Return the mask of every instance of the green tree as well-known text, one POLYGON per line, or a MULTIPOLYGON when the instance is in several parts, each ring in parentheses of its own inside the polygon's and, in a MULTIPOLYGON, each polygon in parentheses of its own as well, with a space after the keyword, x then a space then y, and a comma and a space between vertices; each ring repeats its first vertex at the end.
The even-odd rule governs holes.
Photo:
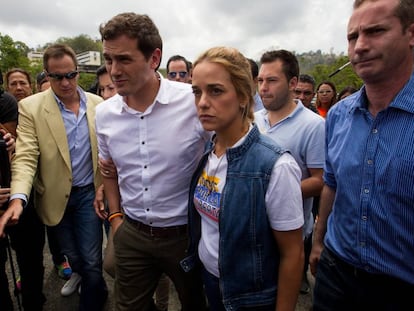
MULTIPOLYGON (((343 68, 343 69, 333 76, 331 77, 331 81, 333 81, 337 87, 337 91, 339 92, 344 88, 348 86, 351 86, 358 89, 362 86, 363 82, 362 81, 356 74, 351 65, 347 65, 347 66, 343 68)), ((346 57, 343 58, 338 60, 335 64, 336 68, 340 68, 340 67, 344 65, 349 61, 347 57, 345 58, 346 57)), ((335 72, 336 69, 333 71, 331 72, 335 72)))
POLYGON ((328 80, 334 83, 336 87, 338 94, 344 87, 351 86, 358 89, 362 86, 363 82, 356 74, 353 69, 351 65, 346 65, 343 69, 338 72, 335 71, 343 66, 348 63, 349 59, 345 56, 339 56, 333 63, 329 65, 318 65, 314 67, 310 74, 313 75, 317 83, 318 84, 325 80, 328 80))
POLYGON ((7 35, 2 35, 0 32, 0 68, 3 73, 7 71, 12 68, 17 67, 27 70, 30 68, 30 63, 27 57, 27 53, 29 49, 25 43, 18 41, 14 41, 11 37, 7 35))
POLYGON ((299 61, 301 73, 305 73, 314 76, 317 85, 323 81, 328 80, 335 84, 338 92, 347 86, 352 86, 359 89, 362 85, 362 81, 355 73, 350 65, 345 67, 340 71, 330 77, 331 74, 349 61, 347 56, 342 53, 338 55, 331 53, 323 53, 319 50, 315 52, 312 51, 296 55, 299 61))
POLYGON ((75 52, 77 54, 87 51, 98 51, 102 52, 102 44, 100 40, 95 40, 93 39, 89 36, 85 34, 80 35, 72 38, 62 37, 56 40, 56 43, 65 44, 69 45, 75 52))
POLYGON ((86 91, 88 91, 94 83, 96 79, 96 75, 91 73, 89 73, 81 72, 79 78, 78 83, 81 88, 86 91))

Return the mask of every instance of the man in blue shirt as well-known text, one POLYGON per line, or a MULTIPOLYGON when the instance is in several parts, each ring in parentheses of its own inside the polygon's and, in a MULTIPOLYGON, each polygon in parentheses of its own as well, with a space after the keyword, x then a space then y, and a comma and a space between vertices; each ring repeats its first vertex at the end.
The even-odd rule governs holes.
POLYGON ((348 24, 348 54, 355 71, 365 83, 361 90, 348 97, 330 110, 327 120, 326 143, 326 163, 324 173, 324 186, 321 196, 319 218, 314 233, 314 241, 311 257, 311 270, 316 276, 314 295, 314 310, 401 310, 412 304, 414 288, 414 106, 413 48, 414 44, 414 0, 355 0, 353 13, 348 24))
POLYGON ((259 92, 263 99, 265 109, 255 113, 255 122, 260 130, 274 140, 281 146, 289 151, 299 165, 302 174, 301 181, 301 187, 303 202, 304 224, 303 228, 304 248, 305 253, 304 272, 300 293, 305 294, 311 291, 307 277, 308 260, 312 244, 312 233, 314 225, 314 218, 312 214, 313 197, 320 194, 323 184, 322 178, 324 162, 325 120, 305 107, 300 100, 294 99, 294 91, 297 85, 299 70, 298 60, 294 54, 285 50, 276 50, 264 53, 260 60, 261 65, 258 77, 259 92))

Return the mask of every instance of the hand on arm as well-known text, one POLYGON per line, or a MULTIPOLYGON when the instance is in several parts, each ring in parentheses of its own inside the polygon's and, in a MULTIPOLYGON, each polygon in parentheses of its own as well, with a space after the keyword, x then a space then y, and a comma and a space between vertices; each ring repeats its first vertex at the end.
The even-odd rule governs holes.
POLYGON ((311 273, 315 276, 317 269, 317 265, 324 247, 324 243, 323 242, 327 228, 327 220, 329 215, 332 210, 333 205, 336 191, 332 188, 324 184, 321 194, 320 199, 319 213, 318 220, 315 225, 313 236, 313 243, 312 248, 309 259, 311 273))
POLYGON ((117 178, 117 171, 115 165, 112 160, 112 159, 105 160, 101 159, 99 159, 98 163, 101 175, 106 178, 117 178))

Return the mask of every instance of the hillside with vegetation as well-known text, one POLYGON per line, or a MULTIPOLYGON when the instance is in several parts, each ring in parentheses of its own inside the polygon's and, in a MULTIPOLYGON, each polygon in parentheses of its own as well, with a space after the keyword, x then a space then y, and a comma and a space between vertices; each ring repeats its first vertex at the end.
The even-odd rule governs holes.
POLYGON ((335 74, 334 73, 341 67, 349 62, 349 58, 342 53, 339 55, 331 53, 323 53, 319 50, 315 52, 312 51, 300 54, 296 53, 300 66, 301 74, 308 74, 314 77, 317 85, 326 80, 332 81, 336 86, 338 92, 346 86, 352 86, 358 89, 362 86, 362 81, 355 73, 350 65, 346 66, 341 70, 335 74), (334 75, 330 77, 333 73, 334 75))
MULTIPOLYGON (((330 80, 336 85, 338 92, 346 86, 352 86, 358 88, 362 85, 362 81, 355 74, 351 66, 347 66, 342 70, 331 77, 328 76, 348 62, 348 57, 343 54, 338 55, 333 53, 323 53, 319 50, 302 53, 295 53, 299 61, 301 73, 309 74, 313 76, 318 84, 325 80, 330 80)), ((3 74, 12 68, 17 67, 25 69, 32 75, 33 81, 37 73, 43 70, 41 62, 30 62, 27 56, 28 52, 35 50, 30 48, 24 43, 19 41, 15 41, 9 36, 0 34, 0 69, 3 74)), ((91 50, 102 52, 102 44, 100 40, 93 39, 86 35, 82 34, 72 38, 67 38, 63 37, 36 49, 38 51, 42 51, 49 45, 53 43, 62 43, 67 44, 73 48, 76 53, 79 53, 91 50)), ((79 83, 84 89, 88 89, 95 79, 95 75, 90 73, 82 73, 80 75, 79 83)), ((163 73, 165 69, 160 68, 163 73)))

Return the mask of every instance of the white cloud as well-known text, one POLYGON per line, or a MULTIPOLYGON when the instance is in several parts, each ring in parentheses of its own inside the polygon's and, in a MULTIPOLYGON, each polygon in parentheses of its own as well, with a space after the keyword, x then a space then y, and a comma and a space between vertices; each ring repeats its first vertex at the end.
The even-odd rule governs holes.
POLYGON ((16 41, 21 41, 33 48, 52 42, 61 37, 73 37, 84 33, 94 38, 99 38, 98 26, 118 13, 130 11, 149 15, 158 26, 164 43, 163 64, 172 54, 180 54, 192 60, 209 47, 220 45, 234 46, 248 57, 258 59, 263 51, 273 48, 281 48, 299 52, 322 50, 328 53, 332 48, 335 53, 346 52, 346 25, 351 12, 352 0, 339 1, 317 0, 292 0, 286 1, 264 0, 251 1, 243 0, 214 0, 206 1, 184 0, 160 0, 156 3, 142 0, 122 0, 118 1, 86 0, 58 1, 42 0, 29 1, 9 2, 0 10, 0 33, 9 35, 16 41))

